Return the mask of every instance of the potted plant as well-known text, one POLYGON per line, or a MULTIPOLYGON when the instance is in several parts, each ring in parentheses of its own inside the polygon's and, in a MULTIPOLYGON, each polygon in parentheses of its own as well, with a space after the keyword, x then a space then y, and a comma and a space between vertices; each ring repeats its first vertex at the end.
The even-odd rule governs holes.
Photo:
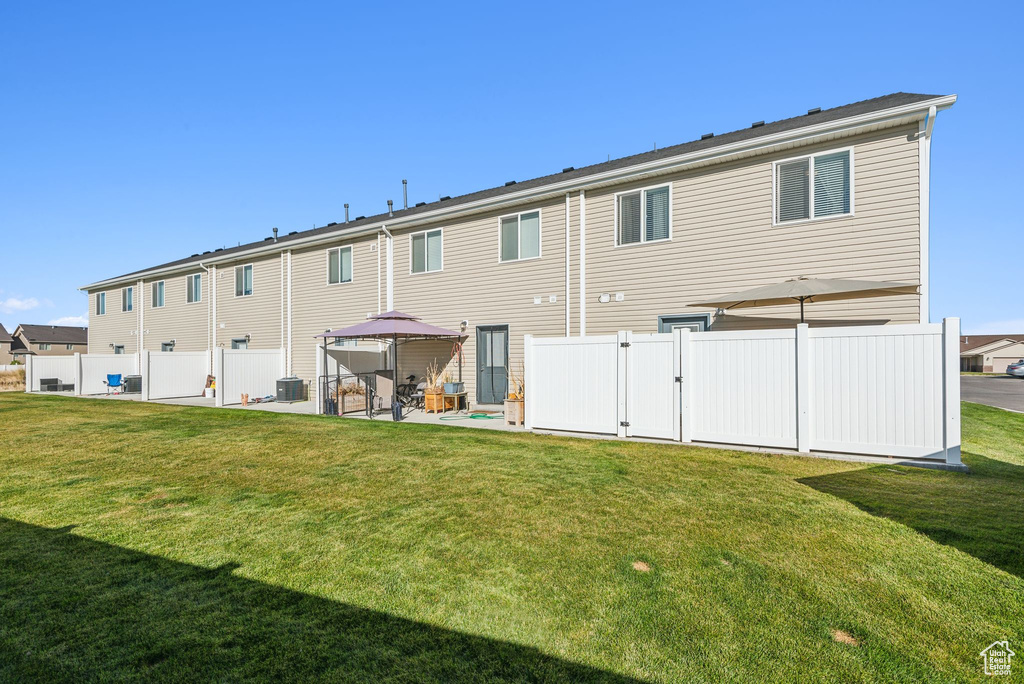
POLYGON ((424 389, 425 412, 444 412, 443 390, 440 384, 441 374, 438 366, 436 360, 430 362, 427 367, 425 377, 426 386, 424 389))
POLYGON ((456 394, 465 391, 465 386, 464 382, 457 382, 453 381, 453 377, 450 371, 446 370, 444 374, 443 382, 444 392, 446 394, 456 394))
POLYGON ((524 371, 521 362, 517 368, 506 366, 508 381, 508 396, 504 403, 506 424, 523 425, 525 418, 525 386, 524 371))

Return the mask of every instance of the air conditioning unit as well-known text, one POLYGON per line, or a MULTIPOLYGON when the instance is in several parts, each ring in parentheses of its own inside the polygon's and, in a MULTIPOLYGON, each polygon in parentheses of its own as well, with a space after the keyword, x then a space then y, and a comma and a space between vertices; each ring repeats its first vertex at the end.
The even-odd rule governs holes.
POLYGON ((277 389, 276 398, 277 402, 284 402, 288 403, 302 401, 305 399, 304 392, 304 383, 302 379, 295 377, 279 378, 276 384, 277 389))

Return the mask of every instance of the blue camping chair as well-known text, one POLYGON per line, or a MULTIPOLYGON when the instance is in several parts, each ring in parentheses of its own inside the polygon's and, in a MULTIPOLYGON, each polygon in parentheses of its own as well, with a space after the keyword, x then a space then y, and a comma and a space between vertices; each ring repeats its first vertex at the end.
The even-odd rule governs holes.
POLYGON ((122 391, 124 386, 122 380, 122 374, 107 374, 107 379, 104 384, 107 386, 107 393, 110 394, 111 389, 115 389, 115 393, 120 393, 119 390, 122 391))

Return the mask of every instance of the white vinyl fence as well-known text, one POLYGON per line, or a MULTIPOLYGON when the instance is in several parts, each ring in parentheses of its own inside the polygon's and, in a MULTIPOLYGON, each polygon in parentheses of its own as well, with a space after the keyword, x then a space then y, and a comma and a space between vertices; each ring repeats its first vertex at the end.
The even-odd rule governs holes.
POLYGON ((197 396, 201 396, 204 392, 207 376, 210 372, 209 363, 210 357, 208 351, 190 352, 165 352, 145 351, 143 355, 143 400, 197 396))
POLYGON ((0 372, 5 371, 9 371, 23 369, 25 368, 25 365, 13 364, 0 364, 0 372))
POLYGON ((939 324, 813 328, 802 324, 795 329, 697 333, 682 329, 672 333, 569 338, 526 338, 526 427, 617 435, 795 449, 943 460, 951 464, 960 464, 959 319, 951 318, 939 324))
POLYGON ((80 380, 76 384, 76 394, 91 395, 107 393, 108 389, 106 382, 108 374, 121 375, 123 380, 124 376, 131 375, 138 375, 137 356, 124 354, 76 354, 74 358, 78 359, 80 364, 79 375, 80 380))
POLYGON ((40 356, 28 355, 26 362, 26 392, 40 391, 40 379, 57 378, 63 384, 75 383, 76 391, 79 385, 77 381, 77 368, 76 357, 71 355, 63 356, 40 356))
POLYGON ((217 406, 240 404, 243 392, 253 398, 276 394, 276 381, 285 376, 285 349, 263 350, 229 350, 221 348, 215 350, 214 359, 215 374, 217 378, 216 401, 217 406))

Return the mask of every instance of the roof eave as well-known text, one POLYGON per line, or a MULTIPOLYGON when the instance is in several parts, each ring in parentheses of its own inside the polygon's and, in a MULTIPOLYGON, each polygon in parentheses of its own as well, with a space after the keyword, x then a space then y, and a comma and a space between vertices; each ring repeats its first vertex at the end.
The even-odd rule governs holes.
POLYGON ((298 238, 283 243, 259 244, 250 249, 215 258, 149 270, 95 282, 77 289, 85 291, 134 282, 148 277, 195 269, 202 264, 208 266, 236 261, 253 255, 278 252, 379 232, 385 225, 390 229, 408 227, 485 210, 496 209, 530 200, 627 180, 633 177, 669 172, 692 164, 716 161, 720 158, 746 153, 781 144, 790 144, 823 135, 838 133, 904 118, 923 118, 933 105, 938 112, 953 107, 958 97, 956 93, 849 117, 683 154, 523 190, 392 220, 385 220, 351 229, 342 228, 328 234, 298 238))

